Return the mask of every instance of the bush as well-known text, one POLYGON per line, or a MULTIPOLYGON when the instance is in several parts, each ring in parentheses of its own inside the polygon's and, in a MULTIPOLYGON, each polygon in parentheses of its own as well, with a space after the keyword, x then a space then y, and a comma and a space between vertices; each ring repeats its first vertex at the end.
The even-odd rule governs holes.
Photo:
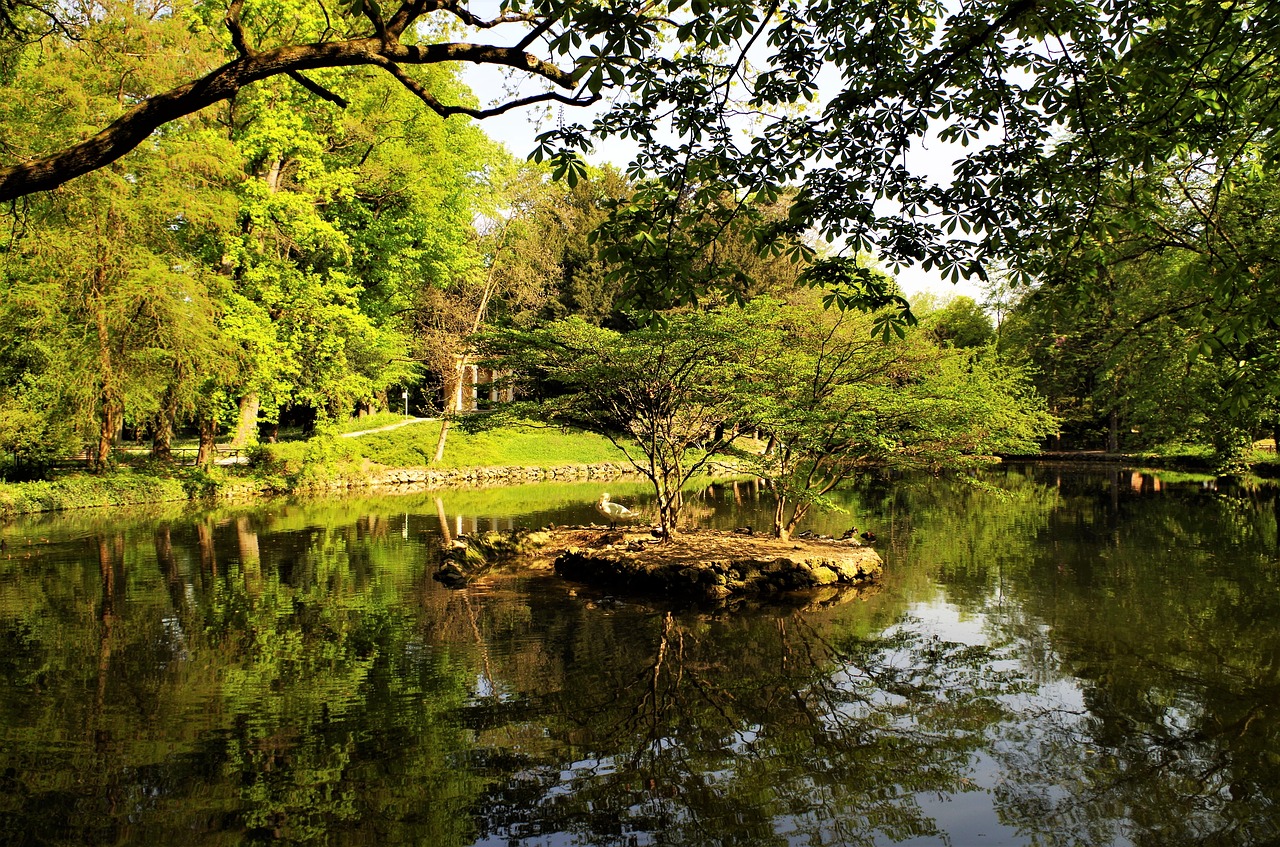
POLYGON ((0 515, 7 516, 24 513, 104 506, 137 504, 190 499, 184 476, 164 476, 122 468, 109 474, 95 475, 74 472, 51 480, 19 483, 0 483, 0 515))

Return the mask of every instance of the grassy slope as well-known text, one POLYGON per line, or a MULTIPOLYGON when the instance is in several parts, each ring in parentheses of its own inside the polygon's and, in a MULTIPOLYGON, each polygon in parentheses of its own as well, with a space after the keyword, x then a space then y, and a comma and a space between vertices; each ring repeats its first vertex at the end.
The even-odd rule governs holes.
MULTIPOLYGON (((625 461, 623 455, 605 439, 597 435, 536 426, 509 427, 478 433, 469 433, 456 426, 450 428, 443 461, 437 465, 431 462, 440 430, 438 420, 406 425, 393 430, 339 439, 332 448, 335 459, 358 461, 363 460, 390 467, 412 467, 428 465, 443 468, 494 466, 547 466, 625 461)), ((268 448, 273 457, 286 463, 300 463, 315 451, 315 445, 306 443, 281 443, 268 448)))

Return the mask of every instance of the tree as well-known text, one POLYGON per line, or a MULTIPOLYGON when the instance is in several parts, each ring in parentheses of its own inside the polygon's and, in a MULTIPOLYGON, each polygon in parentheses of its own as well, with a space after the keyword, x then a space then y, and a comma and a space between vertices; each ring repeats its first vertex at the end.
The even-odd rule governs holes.
MULTIPOLYGON (((948 299, 938 307, 924 316, 924 323, 929 333, 937 343, 958 348, 976 348, 984 346, 994 338, 995 329, 991 318, 975 300, 965 296, 955 296, 948 299)), ((920 312, 919 304, 915 303, 915 311, 920 312)))
POLYGON ((514 330, 484 338, 481 349, 492 365, 516 375, 517 384, 528 393, 539 387, 546 399, 504 406, 505 418, 534 416, 551 424, 577 427, 606 436, 620 449, 630 464, 653 485, 658 507, 658 521, 665 539, 677 535, 683 501, 682 486, 733 443, 737 434, 723 425, 739 418, 742 395, 760 361, 772 353, 737 310, 672 312, 649 326, 623 332, 593 326, 580 318, 571 318, 529 331, 514 330))
MULTIPOLYGON (((355 403, 371 404, 410 373, 406 358, 412 324, 405 315, 423 288, 444 287, 480 267, 472 221, 495 146, 474 129, 407 106, 411 96, 392 80, 375 80, 360 88, 345 110, 327 102, 310 109, 306 93, 284 79, 265 82, 238 96, 233 110, 174 122, 134 154, 53 192, 30 197, 15 208, 8 242, 0 250, 1 320, 14 339, 2 352, 0 402, 48 421, 45 430, 61 449, 73 431, 92 440, 95 465, 104 466, 123 422, 152 433, 154 456, 168 460, 173 433, 190 421, 201 431, 201 457, 210 460, 218 430, 237 420, 235 444, 253 440, 260 416, 274 422, 284 406, 303 406, 329 417, 345 415, 355 403)), ((45 138, 90 124, 131 97, 134 81, 183 72, 183 64, 157 70, 170 51, 193 47, 190 18, 108 3, 79 30, 92 45, 52 39, 48 51, 25 51, 0 97, 0 116, 13 149, 37 148, 45 138), (32 110, 30 104, 65 97, 75 108, 49 113, 32 110), (76 78, 85 50, 103 50, 91 76, 76 78)), ((431 90, 467 96, 449 69, 438 67, 420 75, 420 83, 431 90)), ((244 27, 255 38, 274 24, 251 16, 244 27)))
POLYGON ((963 350, 932 343, 927 331, 914 331, 888 341, 871 337, 874 316, 860 311, 824 311, 811 302, 786 305, 762 298, 748 306, 746 322, 766 324, 770 331, 764 340, 771 352, 741 397, 741 415, 776 438, 777 449, 763 454, 741 454, 756 473, 775 482, 777 494, 773 533, 786 539, 811 509, 828 505, 827 495, 858 473, 870 469, 965 470, 989 463, 1000 452, 1036 452, 1038 439, 1051 432, 1056 422, 1044 410, 1043 400, 1030 391, 1023 373, 1002 363, 991 353, 963 350))
POLYGON ((1097 228, 1054 259, 1053 270, 1016 305, 1004 345, 1037 366, 1041 389, 1059 405, 1081 438, 1105 430, 1107 449, 1199 437, 1213 445, 1219 467, 1235 467, 1254 432, 1274 429, 1280 386, 1275 377, 1275 341, 1279 331, 1275 217, 1280 208, 1271 165, 1254 156, 1228 166, 1227 182, 1221 181, 1222 162, 1172 161, 1108 177, 1101 190, 1108 201, 1098 212, 1097 228))
POLYGON ((536 182, 516 188, 525 202, 513 204, 508 253, 494 267, 501 288, 508 292, 503 298, 505 320, 523 323, 538 319, 556 320, 576 314, 593 324, 621 327, 627 323, 618 304, 623 282, 610 276, 610 265, 601 258, 591 235, 608 218, 611 208, 631 195, 632 187, 621 173, 612 167, 590 168, 572 187, 562 181, 547 181, 545 168, 525 168, 517 182, 536 182))
MULTIPOLYGON (((68 429, 89 445, 92 465, 104 468, 124 421, 170 433, 179 410, 189 408, 193 390, 209 371, 223 366, 229 354, 213 329, 223 288, 207 261, 233 212, 234 150, 199 119, 177 123, 124 164, 103 169, 58 192, 32 199, 14 218, 9 240, 0 251, 3 322, 14 340, 4 351, 5 395, 46 419, 45 429, 64 447, 68 429)), ((165 76, 170 70, 152 65, 153 55, 188 44, 185 27, 173 20, 150 21, 133 8, 120 7, 94 24, 101 46, 115 48, 87 79, 77 79, 74 59, 61 43, 53 43, 38 67, 17 67, 7 87, 0 114, 9 142, 20 147, 92 120, 116 106, 116 97, 99 93, 105 81, 139 75, 165 76), (47 97, 66 98, 74 107, 28 122, 29 104, 47 97)), ((167 453, 167 438, 162 438, 159 453, 167 453)))

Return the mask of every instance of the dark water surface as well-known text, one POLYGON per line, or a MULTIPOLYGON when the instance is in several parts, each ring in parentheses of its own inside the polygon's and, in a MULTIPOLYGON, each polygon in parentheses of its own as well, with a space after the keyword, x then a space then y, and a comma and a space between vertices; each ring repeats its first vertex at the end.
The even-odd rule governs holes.
MULTIPOLYGON (((1037 467, 994 472, 983 489, 937 478, 866 484, 846 494, 849 514, 816 517, 815 531, 871 528, 889 568, 877 589, 720 611, 668 609, 588 591, 547 576, 502 576, 457 592, 433 582, 431 558, 444 532, 590 521, 599 486, 546 486, 221 508, 211 512, 99 512, 48 517, 0 527, 0 844, 205 845, 266 841, 344 845, 1264 845, 1280 841, 1280 571, 1276 490, 1037 467)), ((769 494, 743 482, 702 491, 690 512, 704 526, 766 525, 769 494)), ((613 485, 614 500, 643 503, 640 486, 613 485)))

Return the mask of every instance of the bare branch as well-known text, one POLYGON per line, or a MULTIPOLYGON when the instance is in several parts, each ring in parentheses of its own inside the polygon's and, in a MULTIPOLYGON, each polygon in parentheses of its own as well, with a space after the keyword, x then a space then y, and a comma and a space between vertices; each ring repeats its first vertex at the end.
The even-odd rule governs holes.
POLYGON ((532 22, 537 20, 537 15, 531 12, 506 12, 495 18, 487 20, 476 16, 468 9, 456 0, 439 6, 453 14, 469 26, 485 29, 492 28, 505 23, 511 23, 532 22))
POLYGON ((379 56, 373 63, 385 70, 426 105, 442 117, 448 117, 459 114, 481 119, 502 114, 510 110, 542 102, 559 102, 567 105, 580 106, 589 105, 599 99, 598 95, 587 98, 578 98, 551 91, 516 99, 488 109, 478 109, 464 106, 443 104, 420 83, 411 77, 397 63, 379 56))
POLYGON ((348 101, 344 98, 305 76, 300 71, 287 71, 288 76, 304 88, 313 94, 344 109, 348 107, 348 101))

